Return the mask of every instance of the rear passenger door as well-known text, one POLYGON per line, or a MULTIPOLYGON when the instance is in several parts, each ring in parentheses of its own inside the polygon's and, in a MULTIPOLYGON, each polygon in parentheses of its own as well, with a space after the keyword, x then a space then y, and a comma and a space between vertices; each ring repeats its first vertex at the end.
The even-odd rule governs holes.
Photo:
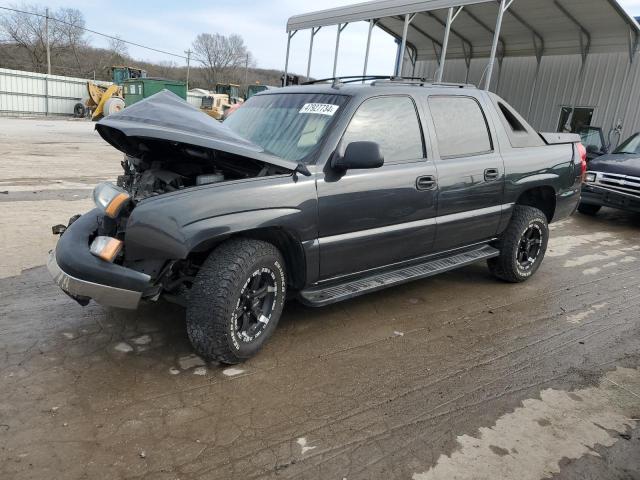
POLYGON ((384 156, 384 165, 379 168, 347 171, 342 174, 334 171, 327 165, 317 182, 319 215, 320 272, 322 281, 383 266, 428 254, 432 249, 435 236, 436 193, 435 164, 427 157, 416 106, 412 97, 405 95, 390 95, 366 99, 355 111, 337 149, 343 151, 349 143, 356 141, 370 141, 378 143, 384 156))
POLYGON ((488 120, 479 99, 473 96, 433 95, 427 98, 428 108, 433 125, 431 139, 437 152, 435 160, 438 174, 437 229, 434 250, 438 251, 450 249, 481 241, 495 236, 498 230, 501 217, 504 194, 504 165, 501 155, 496 149, 488 120))

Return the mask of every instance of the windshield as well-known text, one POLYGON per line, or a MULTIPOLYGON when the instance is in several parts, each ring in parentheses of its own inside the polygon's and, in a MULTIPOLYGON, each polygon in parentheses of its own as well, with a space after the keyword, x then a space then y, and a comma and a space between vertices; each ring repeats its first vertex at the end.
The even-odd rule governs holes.
POLYGON ((633 135, 617 148, 613 153, 616 154, 640 154, 640 132, 633 135))
POLYGON ((303 161, 324 138, 327 128, 339 110, 346 102, 348 97, 330 94, 290 94, 255 95, 248 100, 224 122, 226 126, 244 138, 264 148, 266 152, 287 160, 303 161))
POLYGON ((600 128, 590 127, 583 127, 578 132, 581 138, 581 143, 586 146, 595 146, 598 150, 602 150, 604 145, 602 141, 601 130, 600 128))

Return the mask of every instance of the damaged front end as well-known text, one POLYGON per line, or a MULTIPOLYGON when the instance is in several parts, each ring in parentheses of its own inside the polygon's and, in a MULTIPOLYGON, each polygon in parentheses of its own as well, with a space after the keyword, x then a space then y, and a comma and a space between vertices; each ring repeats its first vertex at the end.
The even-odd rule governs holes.
POLYGON ((61 235, 56 248, 51 252, 48 263, 49 270, 57 284, 69 295, 84 306, 90 298, 104 305, 133 309, 143 299, 155 300, 163 293, 181 303, 198 267, 198 259, 187 258, 174 250, 165 255, 166 233, 176 225, 174 219, 145 214, 145 226, 133 217, 139 205, 153 201, 157 197, 211 187, 213 185, 279 175, 309 174, 304 166, 267 154, 262 148, 250 143, 168 91, 164 91, 100 121, 95 127, 103 139, 126 155, 122 163, 123 171, 115 183, 105 182, 95 187, 93 197, 97 208, 75 219, 67 226, 56 226, 54 232, 61 235), (137 231, 133 239, 129 238, 132 229, 137 231))

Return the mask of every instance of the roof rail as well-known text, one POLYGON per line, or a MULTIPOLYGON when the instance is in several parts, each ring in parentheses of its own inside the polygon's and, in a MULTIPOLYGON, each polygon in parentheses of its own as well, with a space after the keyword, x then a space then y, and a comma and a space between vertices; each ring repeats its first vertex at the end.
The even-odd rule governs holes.
POLYGON ((357 75, 353 76, 330 77, 304 82, 300 85, 309 85, 323 83, 328 83, 330 82, 335 85, 379 80, 396 81, 403 81, 407 80, 414 81, 425 81, 425 79, 420 77, 397 77, 386 75, 357 75))
POLYGON ((425 86, 437 86, 441 87, 462 88, 477 88, 477 86, 473 84, 463 83, 441 82, 436 82, 428 80, 423 79, 417 80, 412 80, 406 81, 401 79, 396 81, 395 79, 390 81, 383 80, 375 81, 371 83, 372 86, 379 85, 402 85, 425 86))
POLYGON ((333 87, 345 84, 371 81, 371 86, 380 85, 399 85, 428 86, 435 86, 461 88, 477 88, 476 85, 465 83, 434 82, 422 77, 402 77, 375 75, 357 75, 353 76, 331 77, 309 81, 303 83, 300 85, 311 85, 323 83, 331 83, 333 87))

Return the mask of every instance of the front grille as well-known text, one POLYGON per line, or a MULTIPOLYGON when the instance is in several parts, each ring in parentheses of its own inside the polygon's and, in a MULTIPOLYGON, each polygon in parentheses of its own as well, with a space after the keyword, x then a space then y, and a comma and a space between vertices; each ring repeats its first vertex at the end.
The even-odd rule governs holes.
POLYGON ((629 194, 640 197, 640 178, 636 177, 618 174, 598 172, 589 172, 596 174, 596 180, 590 184, 596 186, 597 186, 621 193, 629 194))

